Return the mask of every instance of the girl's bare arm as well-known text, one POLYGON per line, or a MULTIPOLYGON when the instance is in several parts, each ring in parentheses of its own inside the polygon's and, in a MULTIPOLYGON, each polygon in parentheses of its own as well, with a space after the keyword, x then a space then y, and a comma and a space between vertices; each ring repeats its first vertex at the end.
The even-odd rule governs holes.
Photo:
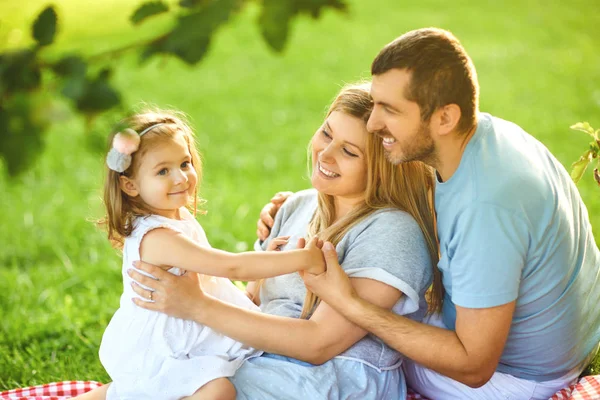
POLYGON ((325 263, 317 241, 316 240, 304 249, 294 250, 283 252, 256 252, 232 253, 220 250, 200 246, 182 234, 167 228, 157 228, 147 233, 142 240, 140 250, 141 260, 159 266, 173 266, 208 275, 223 277, 236 280, 253 280, 281 275, 302 270, 309 270, 318 273, 324 271, 325 263))

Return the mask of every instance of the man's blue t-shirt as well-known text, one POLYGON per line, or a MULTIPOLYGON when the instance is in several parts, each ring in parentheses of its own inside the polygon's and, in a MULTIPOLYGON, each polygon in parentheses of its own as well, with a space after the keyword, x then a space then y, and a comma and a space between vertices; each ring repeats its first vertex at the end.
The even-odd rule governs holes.
POLYGON ((516 125, 487 114, 479 114, 477 130, 466 147, 458 169, 447 182, 437 184, 435 202, 437 214, 441 256, 439 264, 446 293, 442 319, 448 328, 455 329, 456 305, 467 308, 487 308, 502 305, 516 300, 516 307, 508 339, 497 370, 526 379, 542 381, 558 378, 580 364, 600 341, 600 254, 594 240, 587 210, 567 171, 543 145, 516 125))

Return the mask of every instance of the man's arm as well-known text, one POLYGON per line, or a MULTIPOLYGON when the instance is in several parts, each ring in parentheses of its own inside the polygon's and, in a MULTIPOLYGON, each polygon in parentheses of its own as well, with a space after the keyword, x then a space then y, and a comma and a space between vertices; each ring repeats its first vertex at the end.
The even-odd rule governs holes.
POLYGON ((470 309, 457 307, 456 332, 417 322, 371 304, 356 297, 338 311, 349 320, 369 331, 380 338, 390 346, 414 361, 432 370, 472 387, 480 387, 490 379, 496 368, 507 338, 515 302, 500 306, 486 309, 470 309))
POLYGON ((495 371, 507 339, 515 306, 515 302, 496 307, 483 309, 472 309, 457 307, 456 331, 447 330, 414 321, 374 305, 358 297, 350 284, 347 276, 338 264, 335 249, 327 243, 323 248, 327 264, 327 272, 317 275, 302 273, 305 283, 310 290, 352 322, 382 339, 388 345, 419 364, 472 387, 479 387, 486 383, 495 371))
POLYGON ((261 210, 259 218, 257 222, 257 231, 256 231, 258 239, 262 241, 266 240, 273 226, 275 216, 281 207, 290 196, 293 195, 293 192, 277 192, 272 198, 261 210))

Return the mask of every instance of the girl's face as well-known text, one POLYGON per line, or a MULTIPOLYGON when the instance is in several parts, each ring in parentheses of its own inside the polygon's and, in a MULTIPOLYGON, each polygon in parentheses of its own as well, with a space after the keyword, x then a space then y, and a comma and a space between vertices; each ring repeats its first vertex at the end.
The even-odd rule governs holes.
POLYGON ((127 178, 134 190, 131 194, 126 189, 122 189, 130 195, 139 195, 143 201, 153 213, 170 218, 177 218, 179 214, 179 209, 188 204, 190 196, 195 196, 197 181, 197 174, 192 164, 192 160, 188 145, 183 135, 179 132, 171 139, 166 139, 150 150, 144 155, 134 179, 127 178))
POLYGON ((363 200, 367 182, 367 167, 365 150, 368 133, 364 122, 360 119, 339 111, 333 111, 314 135, 311 142, 312 156, 312 169, 311 184, 320 192, 356 203, 363 200))

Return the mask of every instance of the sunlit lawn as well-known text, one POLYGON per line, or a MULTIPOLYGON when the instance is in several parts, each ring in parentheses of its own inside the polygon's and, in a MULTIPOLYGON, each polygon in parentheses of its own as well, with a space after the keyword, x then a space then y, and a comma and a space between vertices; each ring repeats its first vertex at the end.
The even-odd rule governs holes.
MULTIPOLYGON (((305 158, 307 141, 320 123, 326 106, 342 83, 368 76, 370 61, 383 45, 407 30, 431 25, 451 29, 463 42, 476 64, 481 85, 481 109, 515 122, 543 141, 564 165, 570 165, 586 148, 587 136, 568 130, 569 125, 584 119, 600 128, 600 15, 596 1, 549 2, 537 1, 428 1, 408 3, 378 0, 352 2, 350 15, 328 12, 317 22, 304 17, 296 22, 287 49, 281 57, 273 54, 262 41, 255 23, 256 9, 249 9, 218 34, 206 61, 193 68, 172 59, 156 59, 141 66, 135 55, 111 61, 115 80, 124 97, 124 110, 143 101, 188 112, 198 133, 205 164, 202 191, 208 214, 200 219, 213 246, 238 251, 249 248, 254 239, 255 223, 260 207, 277 190, 297 190, 308 187, 305 158)), ((54 126, 47 136, 47 149, 27 173, 13 180, 7 179, 0 163, 0 389, 66 379, 108 380, 96 356, 103 329, 117 306, 121 290, 119 257, 92 222, 102 216, 100 197, 103 156, 98 150, 111 124, 119 117, 118 111, 99 120, 87 134, 82 120, 74 117, 54 126)), ((61 19, 60 48, 93 54, 147 38, 172 23, 164 16, 148 22, 138 31, 130 27, 126 19, 139 2, 123 1, 55 0, 61 19)), ((14 47, 28 40, 28 25, 47 1, 0 1, 0 48, 14 47)), ((600 192, 588 173, 580 187, 594 226, 600 226, 600 192)))

